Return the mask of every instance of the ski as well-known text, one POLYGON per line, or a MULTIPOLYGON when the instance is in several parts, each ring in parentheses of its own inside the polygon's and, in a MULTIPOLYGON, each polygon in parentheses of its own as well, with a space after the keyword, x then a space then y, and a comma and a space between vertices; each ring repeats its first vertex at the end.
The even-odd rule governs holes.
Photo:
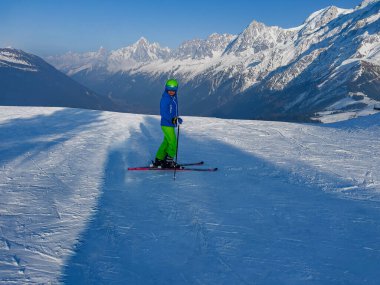
MULTIPOLYGON (((172 168, 166 168, 148 167, 131 167, 127 169, 129 170, 140 171, 173 171, 176 169, 172 168)), ((213 172, 218 170, 218 168, 198 168, 180 167, 182 168, 177 168, 176 171, 191 171, 208 172, 213 172)))
POLYGON ((180 166, 188 166, 203 165, 204 163, 204 161, 198 161, 200 162, 188 163, 179 163, 180 166))
MULTIPOLYGON (((203 165, 204 163, 204 161, 198 161, 200 162, 188 163, 180 163, 179 165, 182 167, 187 166, 185 167, 190 166, 194 166, 203 165)), ((135 168, 153 168, 152 164, 148 166, 134 167, 135 168)))

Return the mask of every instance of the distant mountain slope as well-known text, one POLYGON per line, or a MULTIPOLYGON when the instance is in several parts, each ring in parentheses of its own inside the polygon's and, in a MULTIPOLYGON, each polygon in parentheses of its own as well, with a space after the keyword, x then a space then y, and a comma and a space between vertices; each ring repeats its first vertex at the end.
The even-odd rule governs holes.
POLYGON ((33 106, 46 106, 71 107, 93 109, 114 109, 117 107, 111 101, 103 96, 99 96, 94 92, 78 83, 38 57, 20 50, 5 48, 0 48, 0 105, 33 106))
POLYGON ((380 0, 367 0, 354 9, 342 9, 332 6, 315 12, 309 16, 301 26, 290 29, 273 27, 254 21, 238 35, 214 34, 203 40, 197 39, 185 42, 176 49, 161 48, 157 43, 149 43, 146 39, 142 38, 132 46, 109 52, 101 49, 97 52, 81 54, 71 53, 61 56, 47 58, 50 62, 83 84, 117 101, 122 109, 133 112, 158 113, 157 103, 164 81, 169 77, 177 77, 181 84, 180 92, 182 113, 193 115, 217 116, 231 118, 254 118, 288 120, 308 120, 323 112, 342 112, 360 110, 371 107, 379 101, 380 71, 380 0))

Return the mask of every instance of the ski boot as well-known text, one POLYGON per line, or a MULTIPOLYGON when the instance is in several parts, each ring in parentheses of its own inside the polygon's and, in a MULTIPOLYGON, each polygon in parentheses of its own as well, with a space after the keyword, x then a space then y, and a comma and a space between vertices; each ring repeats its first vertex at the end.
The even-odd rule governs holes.
POLYGON ((153 162, 152 160, 151 167, 158 168, 165 168, 165 164, 166 162, 165 160, 161 160, 157 158, 156 157, 154 161, 153 162))
POLYGON ((182 167, 177 163, 176 163, 172 157, 168 156, 167 156, 165 160, 165 162, 163 166, 161 167, 166 168, 175 168, 179 169, 182 167))

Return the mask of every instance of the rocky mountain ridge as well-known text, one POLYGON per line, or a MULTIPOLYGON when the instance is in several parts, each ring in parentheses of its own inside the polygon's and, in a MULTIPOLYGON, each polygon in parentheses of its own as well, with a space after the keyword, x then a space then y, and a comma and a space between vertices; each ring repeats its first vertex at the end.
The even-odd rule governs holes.
POLYGON ((156 103, 159 98, 163 82, 170 77, 177 77, 181 83, 181 90, 184 114, 241 118, 253 118, 296 120, 302 120, 314 117, 316 113, 328 111, 337 112, 355 108, 360 109, 374 104, 378 100, 380 51, 380 4, 378 0, 367 0, 354 9, 342 9, 333 6, 317 11, 309 16, 301 26, 290 29, 270 27, 256 21, 251 22, 239 35, 213 34, 206 39, 197 39, 184 42, 176 49, 161 48, 158 43, 149 43, 144 37, 131 46, 106 53, 102 49, 95 53, 75 54, 59 56, 47 58, 51 63, 80 82, 116 100, 123 110, 135 112, 157 113, 156 103), (336 103, 342 100, 351 103, 338 110, 333 110, 333 106, 343 106, 336 103), (155 101, 151 105, 146 103, 147 97, 155 101))

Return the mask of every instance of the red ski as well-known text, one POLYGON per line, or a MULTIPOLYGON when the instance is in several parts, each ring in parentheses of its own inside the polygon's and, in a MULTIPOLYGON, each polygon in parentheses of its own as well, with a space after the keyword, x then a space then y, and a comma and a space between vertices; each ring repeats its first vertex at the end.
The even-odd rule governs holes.
MULTIPOLYGON (((198 161, 200 162, 190 163, 181 163, 179 168, 177 168, 176 171, 209 171, 207 172, 214 171, 215 171, 219 168, 201 168, 187 167, 190 166, 194 166, 203 165, 204 163, 204 161, 198 161)), ((175 169, 176 168, 169 168, 153 167, 151 164, 150 166, 134 167, 129 167, 128 170, 147 171, 155 170, 158 171, 174 171, 175 169)))
MULTIPOLYGON (((166 168, 148 167, 131 167, 127 169, 129 170, 140 171, 173 171, 176 169, 172 168, 166 168)), ((210 172, 216 171, 219 169, 217 168, 196 168, 180 167, 182 168, 177 168, 176 171, 193 171, 210 172)))

